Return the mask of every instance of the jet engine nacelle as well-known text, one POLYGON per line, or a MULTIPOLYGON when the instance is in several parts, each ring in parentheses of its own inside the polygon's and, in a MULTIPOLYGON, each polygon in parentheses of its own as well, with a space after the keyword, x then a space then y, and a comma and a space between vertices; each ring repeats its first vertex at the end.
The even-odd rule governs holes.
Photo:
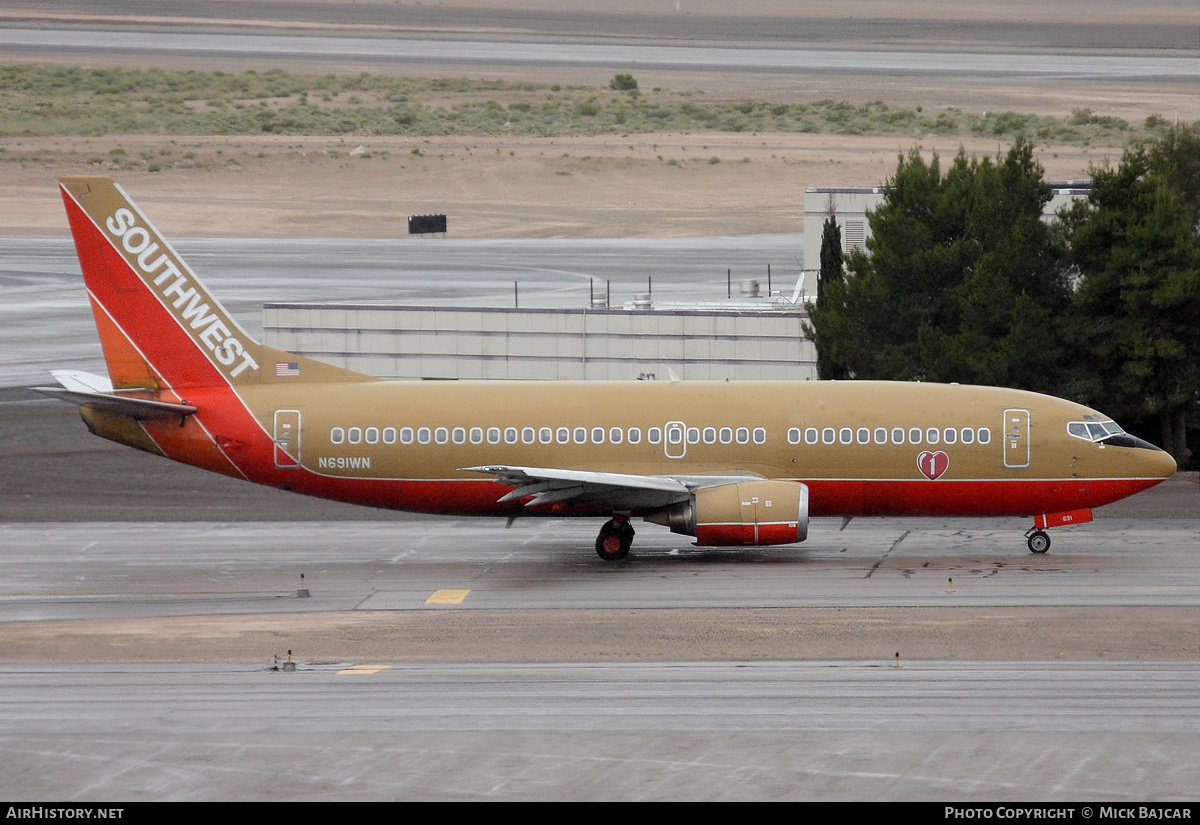
POLYGON ((668 526, 673 532, 697 537, 697 546, 747 546, 797 543, 806 540, 809 519, 808 488, 804 484, 782 481, 756 481, 735 483, 698 489, 688 502, 673 505, 668 511, 646 519, 668 526))

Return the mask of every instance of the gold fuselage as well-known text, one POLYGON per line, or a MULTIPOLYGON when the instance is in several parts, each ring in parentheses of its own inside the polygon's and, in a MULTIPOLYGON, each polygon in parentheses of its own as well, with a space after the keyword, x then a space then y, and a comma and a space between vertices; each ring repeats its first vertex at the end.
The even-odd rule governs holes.
POLYGON ((239 389, 264 431, 276 436, 280 410, 294 416, 300 436, 292 451, 303 469, 328 479, 462 480, 481 477, 460 469, 485 464, 545 467, 654 476, 752 475, 768 479, 793 479, 815 484, 841 482, 837 496, 813 496, 813 512, 908 512, 901 503, 877 507, 847 504, 845 483, 940 485, 949 493, 956 483, 991 483, 1001 496, 1015 484, 1070 483, 1102 499, 1108 495, 1089 482, 1160 480, 1175 471, 1170 457, 1158 450, 1117 448, 1069 436, 1068 422, 1105 418, 1083 405, 1034 393, 989 387, 883 382, 443 382, 269 385, 239 389))

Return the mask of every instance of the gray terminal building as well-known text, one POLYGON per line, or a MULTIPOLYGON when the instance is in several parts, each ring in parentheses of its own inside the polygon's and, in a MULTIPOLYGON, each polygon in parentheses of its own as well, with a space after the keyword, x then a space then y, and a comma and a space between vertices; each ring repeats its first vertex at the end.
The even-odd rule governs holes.
POLYGON ((264 306, 264 335, 268 345, 383 378, 410 379, 669 380, 815 380, 815 350, 801 328, 807 316, 802 306, 768 300, 739 302, 714 306, 655 306, 647 300, 616 308, 480 308, 272 303, 264 306))

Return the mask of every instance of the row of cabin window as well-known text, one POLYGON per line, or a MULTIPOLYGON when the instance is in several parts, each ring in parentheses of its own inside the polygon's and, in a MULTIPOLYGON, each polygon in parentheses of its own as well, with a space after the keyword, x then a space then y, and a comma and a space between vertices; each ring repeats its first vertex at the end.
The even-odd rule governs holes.
POLYGON ((890 429, 882 427, 872 429, 865 427, 855 429, 848 427, 837 428, 827 427, 820 429, 809 427, 802 432, 800 428, 789 428, 787 435, 788 443, 814 445, 820 443, 828 445, 837 443, 866 445, 873 443, 877 445, 890 444, 954 444, 960 441, 964 444, 979 443, 990 444, 990 430, 986 428, 949 428, 941 429, 934 427, 924 429, 917 427, 907 429, 899 427, 890 429))
MULTIPOLYGON (((429 443, 481 444, 485 441, 490 444, 535 444, 587 444, 620 443, 639 444, 643 438, 641 428, 592 428, 578 427, 504 428, 490 427, 485 430, 479 427, 431 428, 385 428, 333 427, 330 433, 330 441, 334 444, 382 443, 393 444, 429 443)), ((680 444, 685 438, 687 443, 724 444, 765 444, 767 431, 763 428, 724 428, 667 427, 666 437, 670 444, 680 444)), ((663 439, 663 428, 651 427, 646 433, 648 444, 660 444, 663 439)))

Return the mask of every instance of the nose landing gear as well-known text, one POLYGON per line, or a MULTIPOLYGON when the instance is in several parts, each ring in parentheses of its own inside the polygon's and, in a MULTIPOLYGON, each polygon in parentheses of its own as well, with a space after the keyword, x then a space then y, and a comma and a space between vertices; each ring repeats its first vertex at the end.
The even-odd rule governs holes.
POLYGON ((1051 544, 1050 536, 1044 531, 1033 527, 1026 535, 1028 548, 1033 554, 1044 554, 1048 552, 1051 544))
POLYGON ((596 551, 600 558, 606 561, 614 561, 623 559, 628 555, 635 532, 627 517, 616 516, 603 525, 596 540, 596 551))
POLYGON ((1030 552, 1037 554, 1046 554, 1052 544, 1049 536, 1044 528, 1083 524, 1092 521, 1093 515, 1091 509, 1078 509, 1076 510, 1037 514, 1034 517, 1034 526, 1025 534, 1030 552))

